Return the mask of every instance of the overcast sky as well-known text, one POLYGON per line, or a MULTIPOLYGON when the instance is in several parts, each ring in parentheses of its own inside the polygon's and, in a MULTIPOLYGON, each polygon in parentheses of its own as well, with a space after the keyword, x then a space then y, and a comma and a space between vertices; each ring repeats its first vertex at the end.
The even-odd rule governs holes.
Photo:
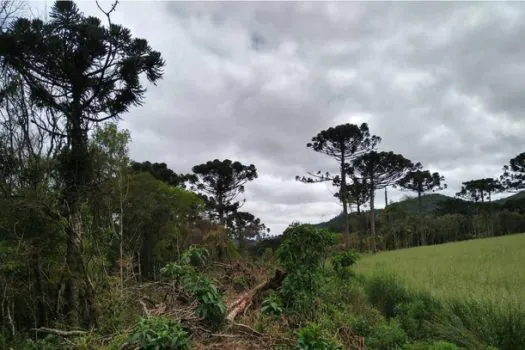
MULTIPOLYGON (((317 223, 335 216, 341 209, 325 184, 309 185, 295 182, 294 177, 307 171, 337 170, 337 162, 306 148, 306 143, 322 129, 344 123, 368 123, 372 133, 382 137, 381 149, 395 151, 446 177, 450 188, 443 193, 451 195, 458 191, 462 181, 499 175, 502 165, 525 149, 525 17, 525 3, 375 2, 298 3, 294 2, 187 2, 121 1, 112 20, 131 29, 133 35, 147 39, 153 48, 161 52, 167 63, 163 81, 148 90, 145 105, 130 112, 121 125, 132 132, 131 157, 138 161, 166 162, 176 172, 190 172, 193 165, 217 158, 228 158, 256 165, 260 177, 247 185, 245 209, 260 217, 277 234, 293 221, 317 223)), ((85 13, 100 15, 93 1, 80 1, 79 6, 85 13)), ((388 198, 398 200, 408 193, 391 191, 388 198)), ((376 206, 385 205, 382 192, 376 206)), ((108 9, 109 2, 101 2, 108 9)))

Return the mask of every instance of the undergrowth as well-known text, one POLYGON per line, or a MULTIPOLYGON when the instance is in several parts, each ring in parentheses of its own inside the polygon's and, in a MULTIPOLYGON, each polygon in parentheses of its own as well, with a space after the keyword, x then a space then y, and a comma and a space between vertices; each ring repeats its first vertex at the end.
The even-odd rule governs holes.
POLYGON ((363 349, 450 350, 466 349, 479 350, 512 350, 525 348, 525 313, 522 309, 468 299, 437 299, 427 292, 410 289, 397 275, 386 273, 364 274, 355 272, 353 266, 360 256, 352 250, 331 252, 336 240, 332 233, 307 225, 293 224, 283 234, 283 242, 265 271, 241 259, 227 264, 210 262, 207 251, 199 247, 192 247, 181 255, 179 259, 162 267, 161 272, 170 281, 163 286, 154 284, 148 290, 143 284, 136 287, 143 298, 156 299, 154 313, 143 312, 129 302, 138 295, 130 292, 120 297, 111 294, 103 305, 123 307, 119 314, 111 309, 99 330, 66 339, 53 335, 34 338, 0 339, 0 348, 17 350, 88 349, 205 349, 209 348, 315 350, 363 349), (281 284, 266 291, 236 319, 234 324, 225 322, 227 305, 268 277, 277 266, 287 271, 281 284), (236 324, 241 324, 240 333, 234 330, 236 324))

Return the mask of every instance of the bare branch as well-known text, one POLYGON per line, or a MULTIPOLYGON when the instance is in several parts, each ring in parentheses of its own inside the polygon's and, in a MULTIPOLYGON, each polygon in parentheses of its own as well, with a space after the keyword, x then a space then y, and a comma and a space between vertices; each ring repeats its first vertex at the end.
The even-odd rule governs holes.
POLYGON ((44 327, 39 327, 41 328, 32 328, 31 330, 36 332, 47 333, 56 335, 64 337, 75 336, 79 336, 84 335, 88 333, 87 331, 79 330, 75 330, 67 331, 63 330, 44 327))

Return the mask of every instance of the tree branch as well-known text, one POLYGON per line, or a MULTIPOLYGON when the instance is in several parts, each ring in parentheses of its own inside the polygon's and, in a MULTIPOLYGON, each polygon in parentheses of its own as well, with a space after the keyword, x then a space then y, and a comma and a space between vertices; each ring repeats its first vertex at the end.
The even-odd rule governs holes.
POLYGON ((32 328, 31 330, 36 332, 47 333, 56 335, 64 337, 75 336, 79 336, 84 335, 88 333, 87 331, 78 330, 74 330, 68 331, 50 328, 45 327, 41 327, 39 328, 32 328))

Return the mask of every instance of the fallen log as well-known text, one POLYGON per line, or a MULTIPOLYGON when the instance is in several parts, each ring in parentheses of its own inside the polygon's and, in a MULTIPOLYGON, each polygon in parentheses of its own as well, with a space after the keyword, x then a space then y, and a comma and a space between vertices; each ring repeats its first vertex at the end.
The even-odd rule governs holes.
POLYGON ((69 331, 63 330, 44 327, 39 327, 41 328, 32 328, 31 330, 36 332, 47 333, 56 335, 64 337, 73 336, 79 336, 84 335, 88 333, 87 331, 77 330, 73 330, 69 331))
POLYGON ((261 293, 267 290, 272 289, 277 289, 282 283, 286 275, 284 271, 280 270, 276 270, 274 276, 270 279, 258 285, 252 289, 242 294, 234 301, 228 306, 226 320, 233 323, 235 318, 241 313, 246 311, 252 305, 254 300, 258 298, 261 293))

